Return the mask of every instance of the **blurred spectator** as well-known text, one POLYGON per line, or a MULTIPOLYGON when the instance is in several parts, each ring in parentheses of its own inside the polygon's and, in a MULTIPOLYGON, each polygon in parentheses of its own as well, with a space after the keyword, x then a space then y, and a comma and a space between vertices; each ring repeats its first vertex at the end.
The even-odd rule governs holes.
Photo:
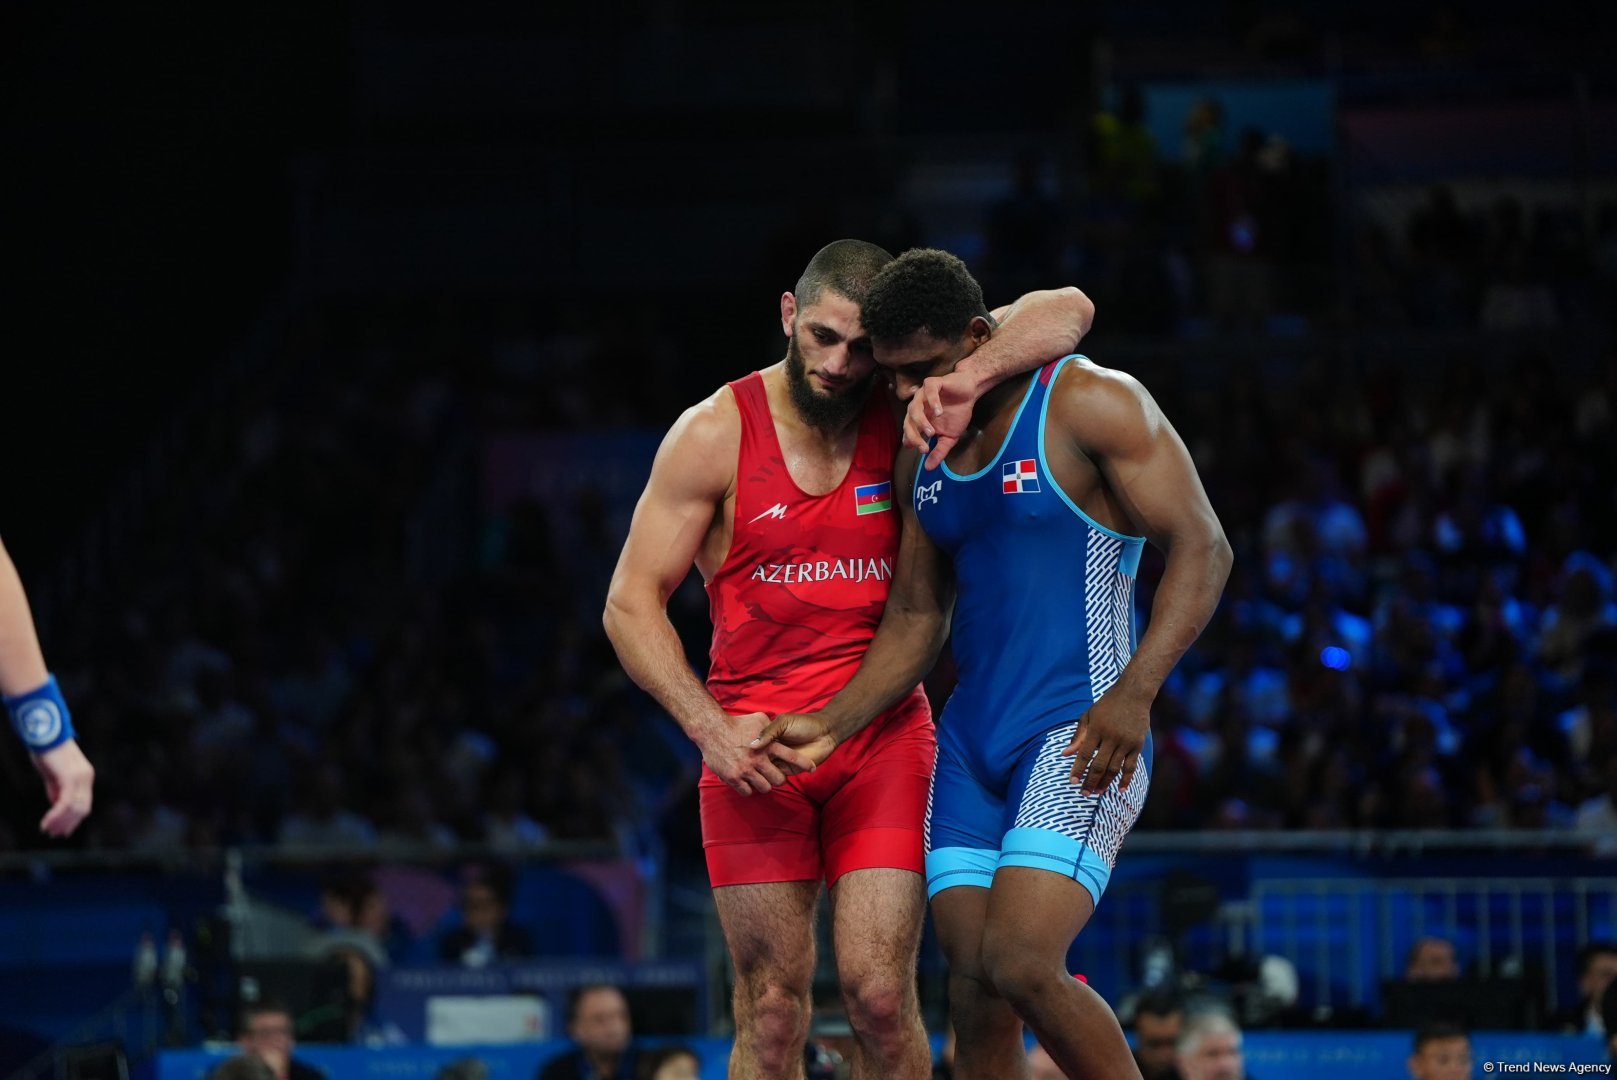
POLYGON ((404 922, 393 914, 384 895, 368 871, 343 869, 330 873, 322 880, 320 888, 320 913, 314 921, 316 928, 325 932, 325 941, 351 943, 362 949, 379 965, 404 959, 410 947, 411 934, 404 922))
POLYGON ((1441 937, 1427 936, 1418 939, 1412 946, 1406 958, 1404 973, 1405 980, 1413 982, 1430 981, 1444 981, 1458 979, 1461 974, 1453 943, 1441 937))
POLYGON ((1579 999, 1575 1005, 1557 1018, 1557 1027, 1564 1033, 1593 1035, 1602 1037, 1613 1032, 1608 1027, 1601 1007, 1608 989, 1617 983, 1617 942, 1595 941, 1587 944, 1579 951, 1577 965, 1579 999))
POLYGON ((1177 1045, 1177 1062, 1180 1075, 1186 1080, 1244 1080, 1245 1074, 1241 1031, 1232 1018, 1220 1009, 1187 1014, 1177 1045))
POLYGON ((493 784, 489 796, 489 808, 485 820, 486 844, 497 851, 514 854, 543 847, 549 840, 549 832, 525 812, 527 800, 521 773, 508 769, 500 774, 493 784))
POLYGON ((409 1041, 397 1025, 376 1013, 376 972, 385 964, 386 956, 365 936, 335 934, 321 947, 319 955, 324 959, 340 959, 346 966, 348 973, 347 1013, 344 1024, 347 1042, 372 1047, 403 1044, 409 1041))
POLYGON ((1581 803, 1577 808, 1574 827, 1597 838, 1596 849, 1599 854, 1609 855, 1617 852, 1617 751, 1607 757, 1599 777, 1602 786, 1599 794, 1581 803))
POLYGON ((1092 187, 1109 198, 1125 200, 1139 208, 1150 206, 1159 195, 1158 164, 1154 142, 1145 121, 1145 107, 1143 94, 1139 87, 1131 85, 1124 90, 1118 110, 1098 113, 1092 122, 1092 187))
POLYGON ((1406 1063, 1409 1076, 1416 1080, 1465 1080, 1472 1076, 1472 1051, 1469 1038, 1465 1030, 1457 1025, 1440 1021, 1423 1024, 1415 1034, 1412 1052, 1406 1063))
POLYGON ((1209 312, 1221 325, 1250 331, 1276 309, 1272 260, 1277 239, 1265 212, 1273 206, 1271 192, 1278 170, 1284 168, 1285 154, 1283 144, 1270 144, 1261 131, 1249 128, 1242 132, 1237 154, 1214 169, 1208 180, 1204 218, 1209 229, 1205 239, 1208 252, 1203 275, 1209 312))
POLYGON ((639 1067, 636 1073, 636 1080, 700 1080, 701 1063, 695 1051, 683 1046, 670 1046, 647 1052, 641 1056, 639 1067))
POLYGON ((442 962, 470 968, 481 968, 493 963, 531 957, 534 952, 532 939, 524 930, 509 921, 510 875, 502 870, 484 868, 464 874, 459 900, 462 925, 446 933, 439 943, 438 956, 442 962))
POLYGON ((1417 322, 1451 327, 1464 322, 1468 305, 1467 282, 1468 267, 1475 254, 1475 241, 1470 224, 1458 207, 1453 188, 1438 184, 1429 192, 1427 204, 1412 215, 1408 224, 1407 241, 1411 257, 1412 291, 1417 322))
MULTIPOLYGON (((269 1064, 273 1080, 325 1080, 323 1071, 295 1059, 296 1041, 293 1017, 289 1008, 275 1001, 265 1001, 247 1005, 242 1009, 238 1034, 238 1044, 244 1055, 251 1055, 269 1064)), ((221 1067, 212 1080, 228 1080, 221 1067)))
POLYGON ((627 1000, 619 989, 609 984, 593 984, 576 988, 569 1001, 567 1032, 577 1047, 551 1061, 540 1070, 535 1080, 635 1080, 637 1053, 631 1048, 632 1028, 627 1000))
POLYGON ((1040 1043, 1034 1043, 1028 1053, 1029 1080, 1066 1080, 1066 1075, 1040 1043))
POLYGON ((117 828, 122 831, 129 850, 153 853, 184 850, 189 824, 186 815, 165 804, 162 799, 160 779, 156 774, 141 769, 133 779, 129 800, 116 808, 117 828))
POLYGON ((1157 991, 1144 994, 1135 1005, 1133 1028, 1135 1062, 1145 1080, 1180 1080, 1177 1065, 1177 1045, 1185 1020, 1183 1003, 1175 993, 1157 991))
POLYGON ((1546 611, 1536 650, 1540 660, 1568 682, 1576 681, 1582 674, 1586 645, 1597 631, 1617 626, 1617 606, 1613 602, 1612 571, 1591 553, 1579 551, 1569 555, 1563 568, 1558 602, 1546 611))
POLYGON ((1216 99, 1202 99, 1188 111, 1184 124, 1182 149, 1183 159, 1193 176, 1205 178, 1223 162, 1225 154, 1223 142, 1225 118, 1222 105, 1216 99))
POLYGON ((342 773, 336 765, 328 763, 319 767, 303 784, 297 808, 284 822, 279 839, 283 846, 297 848, 330 847, 344 849, 372 845, 376 840, 375 830, 370 822, 344 805, 349 798, 342 773))
POLYGON ((401 786, 395 788, 395 795, 389 810, 385 811, 382 818, 387 824, 378 832, 378 844, 384 847, 413 847, 435 849, 441 852, 452 852, 458 845, 459 841, 454 831, 437 819, 431 795, 418 787, 401 786))

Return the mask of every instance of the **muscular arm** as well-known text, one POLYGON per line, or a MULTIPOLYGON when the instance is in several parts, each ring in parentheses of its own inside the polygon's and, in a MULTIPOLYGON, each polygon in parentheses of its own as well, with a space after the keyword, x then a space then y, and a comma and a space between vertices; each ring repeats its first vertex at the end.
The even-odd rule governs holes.
MULTIPOLYGON (((767 791, 785 778, 765 754, 743 747, 768 718, 754 717, 757 726, 738 731, 740 718, 731 718, 708 692, 690 666, 665 607, 670 596, 687 575, 722 508, 733 478, 739 440, 739 418, 728 395, 723 392, 684 413, 664 439, 631 523, 630 531, 610 585, 602 622, 627 674, 663 706, 702 752, 713 771, 742 794, 767 791)), ((788 760, 795 755, 786 750, 776 755, 788 760)))
POLYGON ((1051 360, 1071 353, 1092 326, 1095 309, 1093 303, 1080 289, 1069 287, 1031 292, 995 313, 999 326, 992 338, 956 367, 972 376, 978 396, 1015 375, 1040 367, 1051 360))
POLYGON ((0 543, 0 692, 7 696, 19 695, 35 690, 45 683, 48 672, 33 623, 30 608, 18 573, 4 546, 0 543))
MULTIPOLYGON (((1060 382, 1051 408, 1078 448, 1094 462, 1136 529, 1166 554, 1166 568, 1156 594, 1146 632, 1118 681, 1091 713, 1122 724, 1124 715, 1139 726, 1138 737, 1143 742, 1149 708, 1171 670, 1207 625, 1216 608, 1232 564, 1232 552, 1184 444, 1152 397, 1138 381, 1121 372, 1081 367, 1060 382)), ((1129 752, 1108 756, 1110 734, 1098 722, 1081 729, 1075 746, 1082 765, 1089 750, 1100 749, 1092 783, 1098 791, 1122 768, 1129 752)), ((1125 781, 1131 776, 1139 746, 1125 746, 1134 759, 1126 765, 1125 781)))
MULTIPOLYGON (((48 673, 21 580, 7 550, 0 543, 0 693, 9 698, 34 692, 46 684, 48 673)), ((39 824, 42 832, 52 836, 69 836, 92 810, 94 770, 75 739, 69 739, 52 748, 31 754, 36 770, 41 774, 51 806, 39 824)))
POLYGON ((991 339, 966 358, 948 375, 926 379, 910 403, 904 426, 904 444, 926 453, 928 439, 936 435, 939 441, 926 458, 926 468, 936 468, 964 430, 975 402, 986 392, 1011 377, 1073 352, 1094 321, 1094 305, 1081 290, 1071 287, 1027 293, 1008 307, 993 312, 999 325, 991 339))
POLYGON ((920 460, 915 451, 903 450, 895 470, 895 485, 899 487, 902 533, 894 579, 880 625, 858 669, 847 685, 813 717, 785 716, 778 719, 758 738, 757 746, 776 738, 788 745, 801 747, 818 761, 836 745, 857 733, 914 687, 929 673, 948 634, 955 592, 953 569, 947 557, 933 544, 919 524, 909 495, 920 460))

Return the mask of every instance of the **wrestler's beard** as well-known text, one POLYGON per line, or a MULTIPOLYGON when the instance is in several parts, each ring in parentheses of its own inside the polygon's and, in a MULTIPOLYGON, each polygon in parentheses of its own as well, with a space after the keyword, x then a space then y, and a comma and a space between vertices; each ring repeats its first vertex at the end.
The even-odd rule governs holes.
POLYGON ((851 386, 840 394, 821 393, 810 382, 795 334, 789 339, 786 360, 786 371, 788 387, 793 406, 805 422, 816 429, 827 432, 837 432, 846 427, 863 409, 874 381, 874 372, 861 385, 851 386))

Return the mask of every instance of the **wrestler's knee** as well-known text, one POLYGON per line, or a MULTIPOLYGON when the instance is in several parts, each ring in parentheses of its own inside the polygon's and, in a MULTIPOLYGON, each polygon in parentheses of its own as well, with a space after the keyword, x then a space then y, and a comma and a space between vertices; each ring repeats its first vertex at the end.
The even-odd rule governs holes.
POLYGON ((882 1042, 900 1037, 907 1029, 916 1012, 912 987, 896 972, 863 971, 842 974, 843 997, 850 1024, 857 1033, 867 1039, 882 1042))
POLYGON ((808 988, 773 979, 756 979, 735 987, 737 1026, 754 1045, 760 1063, 767 1072, 775 1073, 786 1069, 795 1056, 801 1054, 809 1023, 810 1003, 808 988))
POLYGON ((967 974, 951 974, 948 981, 950 1020, 958 1035, 968 1039, 990 1037, 1000 1029, 1008 1027, 1020 1030, 1020 1021, 1005 1000, 994 989, 983 974, 979 972, 967 974))
POLYGON ((1044 956, 1007 936, 990 935, 985 936, 983 952, 983 966, 987 981, 995 993, 1019 1013, 1025 1013, 1027 1006, 1036 1003, 1052 992, 1058 992, 1060 980, 1065 976, 1059 960, 1044 956))

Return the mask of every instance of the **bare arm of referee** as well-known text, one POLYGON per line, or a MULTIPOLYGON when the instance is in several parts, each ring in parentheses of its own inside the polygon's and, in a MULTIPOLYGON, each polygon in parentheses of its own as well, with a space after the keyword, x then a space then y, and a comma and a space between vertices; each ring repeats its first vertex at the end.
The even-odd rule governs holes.
MULTIPOLYGON (((0 542, 0 693, 9 698, 32 693, 48 681, 48 672, 19 575, 4 545, 0 542)), ((70 835, 91 811, 94 770, 74 738, 31 756, 43 779, 51 806, 41 821, 41 830, 50 836, 63 837, 70 835)))

